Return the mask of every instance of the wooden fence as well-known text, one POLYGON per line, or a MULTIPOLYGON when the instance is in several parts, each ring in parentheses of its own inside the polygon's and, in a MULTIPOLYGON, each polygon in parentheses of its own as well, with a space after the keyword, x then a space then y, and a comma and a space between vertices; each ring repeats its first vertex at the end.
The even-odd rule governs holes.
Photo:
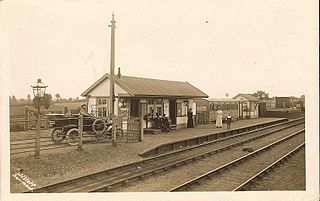
MULTIPOLYGON (((24 106, 24 114, 12 115, 10 115, 10 131, 24 131, 36 129, 37 117, 37 111, 36 109, 32 109, 28 106, 24 106)), ((50 128, 53 122, 49 119, 51 118, 42 114, 41 127, 42 129, 46 129, 50 128)), ((69 110, 66 106, 61 109, 63 110, 48 110, 42 111, 42 113, 51 114, 49 113, 59 114, 63 114, 68 113, 69 110)))

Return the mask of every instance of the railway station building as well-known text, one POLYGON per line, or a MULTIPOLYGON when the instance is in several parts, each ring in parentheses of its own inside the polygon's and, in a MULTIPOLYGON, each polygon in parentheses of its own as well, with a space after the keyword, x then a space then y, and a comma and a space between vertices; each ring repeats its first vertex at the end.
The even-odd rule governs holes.
POLYGON ((259 116, 259 100, 251 94, 244 94, 240 93, 234 97, 232 98, 238 100, 241 102, 240 107, 241 114, 240 115, 247 119, 252 118, 258 118, 259 116))
MULTIPOLYGON (((206 98, 209 96, 189 83, 180 81, 173 81, 126 76, 119 74, 114 76, 114 114, 125 118, 128 117, 143 117, 144 121, 143 126, 148 127, 147 117, 154 116, 165 116, 170 118, 173 124, 178 128, 187 127, 187 113, 188 109, 192 109, 194 116, 196 113, 196 104, 194 101, 195 98, 206 98)), ((110 113, 110 93, 110 75, 108 73, 104 75, 81 94, 81 96, 86 97, 88 112, 91 113, 97 117, 107 117, 110 113)))

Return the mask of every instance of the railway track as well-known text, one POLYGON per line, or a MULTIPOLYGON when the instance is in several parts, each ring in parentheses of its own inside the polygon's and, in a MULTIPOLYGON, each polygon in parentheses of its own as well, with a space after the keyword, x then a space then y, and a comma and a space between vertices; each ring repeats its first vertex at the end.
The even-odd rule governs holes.
POLYGON ((135 181, 146 178, 146 177, 168 169, 190 163, 209 156, 218 153, 228 150, 246 143, 263 138, 284 130, 299 126, 301 127, 305 120, 301 119, 299 120, 282 123, 277 126, 271 126, 266 128, 265 130, 259 129, 255 132, 252 131, 241 134, 235 136, 231 136, 208 143, 182 150, 165 154, 122 166, 89 175, 84 176, 55 184, 36 189, 32 192, 85 192, 106 191, 110 191, 115 188, 129 183, 135 181))
POLYGON ((304 145, 304 129, 301 130, 294 133, 244 156, 230 162, 210 171, 169 190, 170 192, 179 191, 234 191, 243 190, 252 182, 260 176, 264 174, 271 168, 298 150, 304 145), (265 158, 266 155, 275 155, 270 158, 276 158, 281 155, 275 162, 271 159, 267 160, 265 158), (270 165, 270 160, 272 161, 270 165))
POLYGON ((251 189, 249 188, 262 178, 268 176, 269 173, 273 171, 277 168, 283 163, 285 163, 288 159, 289 161, 291 157, 295 155, 300 151, 304 149, 305 149, 305 143, 302 143, 294 149, 277 160, 259 172, 253 176, 233 190, 234 191, 246 191, 251 189))

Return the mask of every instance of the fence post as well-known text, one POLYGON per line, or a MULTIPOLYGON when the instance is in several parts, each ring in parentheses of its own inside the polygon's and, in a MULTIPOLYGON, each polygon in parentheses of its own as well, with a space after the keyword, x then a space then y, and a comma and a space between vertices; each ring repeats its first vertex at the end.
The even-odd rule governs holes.
POLYGON ((68 114, 68 107, 65 105, 63 109, 63 114, 68 114))
POLYGON ((131 131, 131 120, 129 116, 127 119, 127 128, 126 133, 127 131, 126 136, 126 142, 129 142, 129 134, 132 134, 130 133, 131 131))
POLYGON ((25 125, 24 129, 27 130, 29 130, 29 121, 30 119, 29 116, 30 118, 29 113, 28 109, 29 111, 27 104, 25 107, 25 118, 26 122, 25 120, 25 125))
POLYGON ((79 137, 78 150, 81 151, 83 150, 82 144, 83 142, 83 117, 81 114, 79 117, 78 123, 79 137))
POLYGON ((138 140, 143 141, 144 134, 143 123, 143 116, 140 116, 140 123, 139 121, 140 125, 140 139, 138 140))
POLYGON ((42 100, 38 100, 37 115, 37 127, 36 142, 36 143, 35 155, 38 159, 40 155, 40 145, 41 129, 41 122, 40 107, 41 102, 40 101, 42 100))
POLYGON ((116 134, 116 123, 117 119, 115 115, 112 115, 112 146, 116 147, 117 145, 116 139, 117 141, 116 137, 117 139, 116 134))

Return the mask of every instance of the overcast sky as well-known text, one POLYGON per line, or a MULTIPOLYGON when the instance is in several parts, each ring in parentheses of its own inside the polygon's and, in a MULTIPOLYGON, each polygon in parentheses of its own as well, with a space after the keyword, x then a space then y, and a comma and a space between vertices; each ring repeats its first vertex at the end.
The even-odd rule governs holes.
POLYGON ((317 8, 303 0, 270 0, 266 1, 236 0, 201 0, 197 1, 191 0, 160 1, 154 0, 124 1, 71 0, 47 1, 25 0, 23 1, 5 1, 1 7, 4 21, 10 34, 9 39, 9 95, 14 95, 18 98, 23 98, 32 93, 31 85, 40 77, 48 86, 47 92, 53 95, 57 93, 66 98, 78 96, 105 73, 109 72, 110 60, 110 20, 114 10, 116 23, 116 68, 121 66, 121 72, 125 75, 170 80, 187 81, 206 93, 212 98, 222 98, 227 92, 231 98, 238 93, 253 93, 258 90, 264 90, 272 96, 298 96, 308 93, 309 85, 314 85, 317 71, 309 60, 314 54, 309 52, 314 38, 313 23, 309 15, 317 8))

